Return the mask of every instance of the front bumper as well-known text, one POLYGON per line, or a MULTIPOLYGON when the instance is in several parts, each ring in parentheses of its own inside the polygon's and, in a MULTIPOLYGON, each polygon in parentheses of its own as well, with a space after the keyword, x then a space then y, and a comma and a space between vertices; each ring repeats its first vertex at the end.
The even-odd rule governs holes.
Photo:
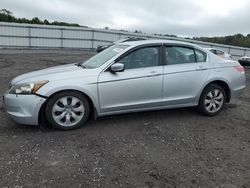
POLYGON ((39 116, 39 112, 43 103, 47 100, 46 99, 35 95, 18 95, 6 93, 4 96, 4 107, 6 111, 9 115, 15 122, 19 124, 32 125, 37 125, 39 124, 38 120, 39 116))

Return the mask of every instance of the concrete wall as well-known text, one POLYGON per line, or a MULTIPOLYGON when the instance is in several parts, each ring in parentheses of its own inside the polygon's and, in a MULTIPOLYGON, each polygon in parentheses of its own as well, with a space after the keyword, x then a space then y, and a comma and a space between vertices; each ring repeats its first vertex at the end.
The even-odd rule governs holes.
POLYGON ((109 30, 78 27, 72 27, 50 26, 43 25, 23 24, 12 23, 0 22, 0 47, 11 48, 86 48, 91 49, 95 48, 99 45, 107 44, 125 37, 142 37, 150 39, 160 39, 175 40, 194 43, 199 45, 203 47, 215 47, 221 49, 226 52, 230 53, 235 60, 242 56, 246 55, 250 56, 250 48, 246 48, 224 45, 203 42, 192 40, 170 37, 157 36, 153 35, 138 34, 129 32, 125 32, 109 30))

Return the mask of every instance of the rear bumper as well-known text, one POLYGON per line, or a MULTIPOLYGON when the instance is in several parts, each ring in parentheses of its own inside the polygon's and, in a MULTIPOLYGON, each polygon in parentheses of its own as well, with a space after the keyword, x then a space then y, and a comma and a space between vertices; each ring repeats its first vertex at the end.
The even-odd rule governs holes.
POLYGON ((19 124, 32 125, 37 125, 39 124, 38 120, 39 116, 39 112, 43 103, 47 100, 43 98, 35 95, 18 95, 10 94, 6 93, 4 96, 4 107, 9 116, 17 123, 19 124))
POLYGON ((231 99, 237 99, 243 94, 245 87, 240 88, 236 89, 231 92, 231 99))
POLYGON ((243 93, 246 87, 246 78, 245 73, 237 73, 239 74, 235 74, 235 76, 232 82, 231 83, 231 99, 238 99, 243 93))

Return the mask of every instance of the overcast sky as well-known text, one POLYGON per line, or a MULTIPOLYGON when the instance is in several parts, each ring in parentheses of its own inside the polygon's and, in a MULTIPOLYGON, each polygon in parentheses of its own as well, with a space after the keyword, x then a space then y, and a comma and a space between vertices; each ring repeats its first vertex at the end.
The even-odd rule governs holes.
POLYGON ((18 17, 24 17, 28 18, 37 17, 51 21, 59 21, 70 22, 97 28, 104 28, 105 26, 116 29, 122 29, 131 31, 138 30, 149 33, 173 34, 180 36, 219 36, 239 33, 246 34, 250 33, 250 0, 0 0, 0 6, 11 11, 18 17))

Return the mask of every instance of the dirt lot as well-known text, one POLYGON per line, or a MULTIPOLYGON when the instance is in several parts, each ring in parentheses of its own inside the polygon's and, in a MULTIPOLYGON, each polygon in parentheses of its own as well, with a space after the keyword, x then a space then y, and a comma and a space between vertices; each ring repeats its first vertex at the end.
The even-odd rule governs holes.
MULTIPOLYGON (((65 132, 46 127, 21 126, 16 124, 8 118, 2 106, 2 97, 0 103, 0 187, 128 187, 223 187, 227 188, 240 187, 245 188, 250 187, 250 70, 247 70, 247 89, 239 102, 225 106, 227 107, 219 116, 210 118, 199 115, 191 108, 168 110, 104 117, 96 121, 92 120, 85 126, 77 130, 65 132)), ((22 73, 57 65, 79 61, 91 56, 93 52, 88 51, 42 50, 0 50, 0 96, 7 89, 9 81, 14 77, 22 73)))

